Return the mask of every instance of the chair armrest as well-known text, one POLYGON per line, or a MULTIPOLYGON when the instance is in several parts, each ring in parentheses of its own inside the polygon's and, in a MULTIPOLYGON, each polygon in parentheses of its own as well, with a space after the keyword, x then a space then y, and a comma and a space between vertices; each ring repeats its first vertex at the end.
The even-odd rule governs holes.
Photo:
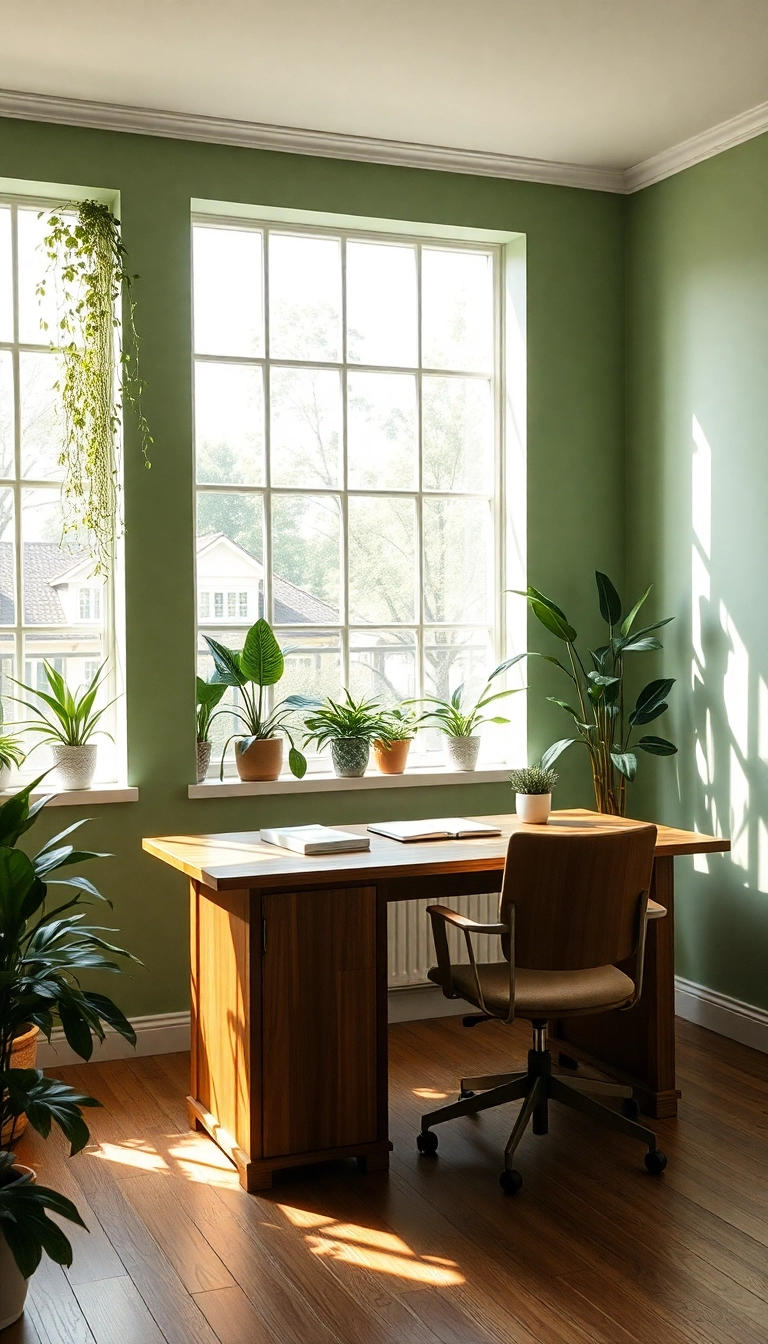
POLYGON ((503 923, 481 924, 446 907, 438 905, 427 907, 427 912, 434 921, 434 917, 438 917, 464 931, 471 933, 480 933, 492 935, 501 935, 511 933, 508 925, 503 923))
POLYGON ((646 918, 650 921, 666 917, 667 911, 665 907, 654 901, 649 899, 648 901, 646 918))

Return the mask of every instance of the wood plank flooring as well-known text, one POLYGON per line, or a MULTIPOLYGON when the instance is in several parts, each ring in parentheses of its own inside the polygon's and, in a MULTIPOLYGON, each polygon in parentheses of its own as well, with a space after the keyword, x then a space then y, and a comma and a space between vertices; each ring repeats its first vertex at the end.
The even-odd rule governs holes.
POLYGON ((525 1188, 512 1200, 496 1184, 513 1107, 441 1127, 438 1159, 419 1158, 413 1142, 421 1113, 455 1094, 459 1074, 494 1072, 522 1064, 528 1044, 525 1027, 482 1026, 467 1032, 453 1017, 390 1027, 391 1131, 395 1145, 390 1173, 363 1174, 350 1162, 284 1173, 264 1196, 245 1195, 229 1162, 206 1136, 188 1132, 184 1104, 189 1058, 177 1055, 101 1063, 58 1072, 102 1100, 103 1109, 89 1112, 93 1143, 71 1162, 58 1138, 45 1143, 30 1131, 19 1152, 49 1182, 75 1199, 91 1232, 75 1232, 75 1263, 67 1272, 45 1260, 31 1286, 25 1318, 2 1335, 4 1344, 765 1344, 768 1338, 768 1057, 678 1021, 681 1118, 657 1125, 670 1162, 663 1179, 645 1175, 640 1144, 596 1130, 574 1113, 553 1109, 549 1136, 526 1138, 518 1156, 525 1188))

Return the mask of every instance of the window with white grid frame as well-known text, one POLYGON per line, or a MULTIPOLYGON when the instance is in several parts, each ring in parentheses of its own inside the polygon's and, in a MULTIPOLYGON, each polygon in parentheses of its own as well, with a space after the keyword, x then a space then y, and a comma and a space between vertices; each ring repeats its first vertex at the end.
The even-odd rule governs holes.
MULTIPOLYGON (((85 549, 62 541, 61 468, 59 460, 63 442, 63 418, 58 391, 59 364, 49 345, 56 328, 56 285, 50 278, 43 302, 35 292, 49 265, 42 243, 46 227, 46 214, 56 202, 0 198, 0 688, 7 722, 32 717, 10 698, 22 694, 11 677, 48 691, 43 662, 48 661, 74 688, 88 681, 105 656, 111 659, 109 692, 115 693, 112 584, 94 576, 92 558, 85 549)), ((108 738, 100 738, 97 779, 106 782, 118 779, 118 750, 108 738)), ((47 748, 37 745, 23 772, 28 776, 48 767, 47 748)), ((117 711, 113 706, 102 723, 116 736, 117 711)), ((24 749, 33 749, 36 739, 27 737, 24 749)))
MULTIPOLYGON (((193 220, 198 664, 202 677, 213 671, 203 634, 238 648, 256 617, 267 616, 288 656, 279 695, 339 696, 343 689, 386 705, 424 695, 448 696, 462 683, 472 697, 501 656, 500 424, 500 258, 497 246, 207 218, 193 220)), ((441 761, 441 740, 432 731, 420 734, 413 755, 425 763, 441 761)), ((236 727, 227 716, 216 724, 219 744, 236 727)), ((503 748, 490 739, 484 754, 498 761, 503 748)))

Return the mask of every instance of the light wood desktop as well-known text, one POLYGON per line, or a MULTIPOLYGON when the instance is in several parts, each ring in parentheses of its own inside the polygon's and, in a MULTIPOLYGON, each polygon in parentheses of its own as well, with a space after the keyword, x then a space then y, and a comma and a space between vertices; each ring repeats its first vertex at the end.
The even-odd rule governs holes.
MULTIPOLYGON (((274 1170, 344 1156, 357 1156, 370 1170, 388 1166, 387 1037, 387 907, 390 902, 500 890, 508 837, 521 824, 514 815, 478 818, 501 826, 500 838, 402 843, 372 834, 370 851, 304 857, 262 842, 257 831, 144 839, 144 850, 189 877, 192 1021, 190 1124, 204 1128, 235 1161, 243 1184, 249 1191, 269 1187, 274 1170)), ((659 825, 651 898, 668 912, 649 926, 643 994, 635 1010, 549 1024, 555 1048, 634 1086, 642 1109, 654 1117, 675 1116, 679 1093, 674 1075, 674 856, 728 850, 729 841, 659 825)), ((575 809, 552 813, 548 826, 559 833, 634 825, 632 821, 575 809)), ((344 828, 366 833, 364 824, 344 828)))

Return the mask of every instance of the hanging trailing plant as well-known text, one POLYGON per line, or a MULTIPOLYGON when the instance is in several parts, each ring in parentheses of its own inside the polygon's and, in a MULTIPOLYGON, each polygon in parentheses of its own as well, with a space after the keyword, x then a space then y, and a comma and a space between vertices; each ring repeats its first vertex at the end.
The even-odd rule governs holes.
POLYGON ((122 525, 119 491, 120 428, 126 402, 136 414, 145 466, 149 467, 149 445, 153 442, 141 405, 143 385, 138 372, 139 339, 136 331, 133 283, 138 277, 129 273, 119 222, 106 205, 89 200, 59 208, 48 215, 44 244, 50 267, 36 290, 42 299, 53 282, 57 291, 57 330, 51 334, 51 348, 61 359, 61 372, 55 387, 61 397, 65 428, 64 444, 59 461, 64 470, 62 491, 64 536, 93 552, 96 574, 108 574, 122 525), (119 314, 121 299, 127 338, 127 349, 119 314))

